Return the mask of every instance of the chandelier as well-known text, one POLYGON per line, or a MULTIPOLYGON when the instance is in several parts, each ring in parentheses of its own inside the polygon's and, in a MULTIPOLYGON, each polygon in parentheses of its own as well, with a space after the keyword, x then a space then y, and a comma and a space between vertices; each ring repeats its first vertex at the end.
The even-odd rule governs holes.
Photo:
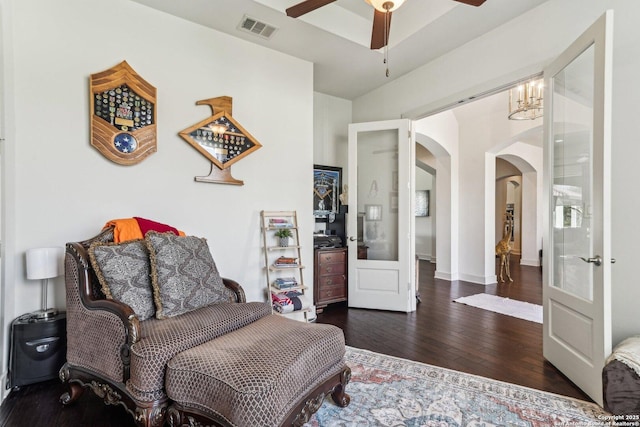
POLYGON ((543 115, 543 80, 537 80, 525 83, 509 90, 509 113, 508 118, 511 120, 533 120, 543 115))

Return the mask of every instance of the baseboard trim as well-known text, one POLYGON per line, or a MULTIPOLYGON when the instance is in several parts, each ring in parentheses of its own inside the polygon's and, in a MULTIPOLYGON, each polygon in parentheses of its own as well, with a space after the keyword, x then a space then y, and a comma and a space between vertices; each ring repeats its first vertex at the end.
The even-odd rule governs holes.
POLYGON ((521 259, 520 261, 520 265, 528 266, 539 267, 540 265, 540 260, 538 259, 521 259))
POLYGON ((453 281, 451 274, 442 272, 436 270, 434 274, 434 278, 437 279, 451 281, 453 281))
POLYGON ((485 285, 497 284, 497 275, 481 276, 471 275, 465 274, 461 274, 459 280, 478 284, 485 285))
POLYGON ((457 274, 453 274, 436 270, 434 274, 434 278, 442 280, 451 281, 459 280, 459 278, 457 274))

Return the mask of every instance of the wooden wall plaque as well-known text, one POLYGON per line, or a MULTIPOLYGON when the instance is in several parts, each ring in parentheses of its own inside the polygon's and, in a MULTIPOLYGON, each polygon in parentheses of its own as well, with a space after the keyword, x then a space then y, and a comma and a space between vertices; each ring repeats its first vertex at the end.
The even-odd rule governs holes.
POLYGON ((91 144, 109 160, 122 165, 135 165, 157 150, 156 99, 156 89, 133 70, 125 60, 119 64, 105 71, 91 75, 90 82, 91 110, 91 144))
POLYGON ((211 171, 209 175, 204 177, 195 177, 196 181, 239 185, 243 185, 243 181, 231 177, 230 166, 260 148, 261 144, 232 117, 232 97, 224 96, 204 100, 197 101, 196 105, 209 105, 212 111, 211 116, 185 129, 179 133, 181 137, 205 157, 211 161, 211 171))

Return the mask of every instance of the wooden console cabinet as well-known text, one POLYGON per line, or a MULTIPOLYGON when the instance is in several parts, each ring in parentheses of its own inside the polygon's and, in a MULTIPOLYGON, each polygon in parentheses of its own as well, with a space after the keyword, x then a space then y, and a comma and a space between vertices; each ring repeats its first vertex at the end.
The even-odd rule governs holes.
POLYGON ((321 313, 326 306, 331 303, 347 301, 347 248, 331 248, 329 249, 316 249, 314 263, 314 300, 316 307, 316 312, 321 313))
POLYGON ((357 250, 357 258, 360 259, 368 259, 368 246, 362 245, 358 245, 357 250))

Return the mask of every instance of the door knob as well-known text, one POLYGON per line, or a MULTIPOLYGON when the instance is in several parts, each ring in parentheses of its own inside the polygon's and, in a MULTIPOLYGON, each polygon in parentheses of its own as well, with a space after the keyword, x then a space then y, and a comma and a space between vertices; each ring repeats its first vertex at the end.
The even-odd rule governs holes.
POLYGON ((579 258, 584 261, 588 263, 592 263, 596 265, 596 266, 600 266, 602 263, 602 259, 599 255, 595 255, 597 256, 589 258, 579 257, 579 258))
POLYGON ((350 236, 349 239, 351 241, 355 241, 357 240, 356 237, 350 236))

